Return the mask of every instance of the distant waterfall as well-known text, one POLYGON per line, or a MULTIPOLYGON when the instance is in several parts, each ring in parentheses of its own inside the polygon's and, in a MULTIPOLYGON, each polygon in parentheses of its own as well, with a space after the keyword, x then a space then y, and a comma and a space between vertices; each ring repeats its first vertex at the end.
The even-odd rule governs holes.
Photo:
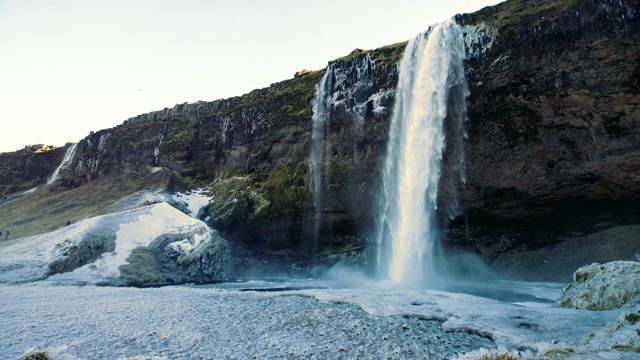
MULTIPOLYGON (((316 86, 312 107, 313 111, 312 122, 312 141, 309 162, 309 170, 311 181, 311 189, 313 194, 314 216, 313 241, 312 256, 316 256, 320 232, 320 226, 322 206, 322 169, 323 165, 328 159, 330 147, 329 135, 330 133, 330 109, 332 92, 333 66, 329 65, 324 75, 321 80, 316 86)), ((324 179, 326 183, 329 179, 324 179)), ((324 174, 328 174, 327 170, 324 174)))
POLYGON ((458 161, 462 161, 462 139, 464 135, 463 123, 466 117, 465 100, 468 93, 464 75, 463 61, 465 54, 465 46, 462 28, 452 19, 432 28, 409 42, 400 64, 395 106, 390 126, 386 157, 383 165, 381 198, 377 222, 378 266, 381 276, 394 283, 432 285, 438 277, 438 269, 434 262, 433 253, 438 241, 436 221, 436 211, 442 158, 446 142, 444 120, 455 122, 446 126, 447 135, 456 137, 452 143, 454 150, 459 151, 458 161), (449 105, 462 108, 448 109, 449 105))
POLYGON ((75 154, 76 149, 78 144, 77 143, 68 147, 66 151, 65 155, 62 161, 59 166, 55 169, 54 173, 50 176, 47 182, 47 184, 52 184, 58 177, 60 170, 61 170, 69 166, 75 154))

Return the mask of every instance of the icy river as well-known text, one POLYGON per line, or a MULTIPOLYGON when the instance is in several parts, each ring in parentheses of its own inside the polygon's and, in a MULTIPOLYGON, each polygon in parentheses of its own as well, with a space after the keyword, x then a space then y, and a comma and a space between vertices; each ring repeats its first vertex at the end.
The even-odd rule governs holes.
POLYGON ((484 352, 508 349, 523 358, 535 358, 554 349, 570 348, 577 351, 571 359, 616 359, 639 358, 637 353, 610 351, 611 344, 627 342, 637 335, 637 328, 621 325, 622 314, 632 309, 599 312, 556 308, 551 301, 560 290, 557 284, 523 283, 503 283, 485 286, 479 293, 503 300, 445 291, 393 289, 382 285, 359 288, 346 288, 335 282, 314 280, 254 281, 202 286, 176 286, 153 288, 78 286, 45 281, 21 285, 0 285, 0 359, 18 359, 28 351, 46 351, 55 359, 255 359, 274 358, 346 359, 363 358, 419 359, 475 358, 484 352))

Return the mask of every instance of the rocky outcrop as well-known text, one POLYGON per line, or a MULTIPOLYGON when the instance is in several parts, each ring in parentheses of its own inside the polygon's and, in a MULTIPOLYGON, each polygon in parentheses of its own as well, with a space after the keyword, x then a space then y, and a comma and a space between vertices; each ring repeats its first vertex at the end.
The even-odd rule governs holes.
POLYGON ((604 264, 595 263, 578 269, 574 274, 574 283, 568 285, 563 290, 556 301, 556 305, 562 307, 592 310, 607 310, 616 309, 629 304, 635 304, 640 298, 640 262, 617 261, 604 264))
MULTIPOLYGON (((441 224, 450 226, 444 234, 448 244, 460 244, 491 259, 506 251, 542 248, 569 236, 577 237, 616 226, 640 223, 640 91, 639 1, 548 0, 544 1, 510 0, 473 14, 459 15, 455 20, 467 26, 468 57, 465 64, 471 94, 468 99, 468 138, 465 142, 466 183, 460 183, 448 167, 450 153, 445 153, 439 210, 456 197, 459 216, 451 221, 443 213, 441 224)), ((315 212, 308 168, 312 127, 312 113, 315 87, 327 70, 298 72, 294 78, 234 98, 184 104, 132 118, 117 127, 96 132, 79 142, 73 164, 59 174, 62 187, 76 187, 100 177, 134 171, 144 175, 159 167, 171 172, 168 188, 210 184, 216 196, 202 217, 227 239, 260 252, 301 256, 311 256, 315 212)), ((323 143, 328 155, 323 158, 318 256, 367 248, 374 227, 381 168, 398 75, 396 62, 402 57, 404 42, 369 51, 357 49, 345 57, 330 62, 332 86, 328 91, 330 122, 323 143)))
POLYGON ((0 153, 0 195, 8 195, 22 192, 46 183, 48 178, 63 159, 67 146, 60 148, 42 145, 32 145, 15 152, 0 153))
POLYGON ((148 246, 135 249, 127 259, 128 263, 120 267, 120 278, 126 285, 139 286, 177 284, 192 282, 204 283, 225 281, 233 278, 233 270, 231 266, 231 256, 228 244, 215 231, 211 232, 203 228, 198 232, 189 235, 181 234, 169 234, 158 237, 148 246), (194 244, 194 237, 201 237, 208 236, 203 244, 194 244))

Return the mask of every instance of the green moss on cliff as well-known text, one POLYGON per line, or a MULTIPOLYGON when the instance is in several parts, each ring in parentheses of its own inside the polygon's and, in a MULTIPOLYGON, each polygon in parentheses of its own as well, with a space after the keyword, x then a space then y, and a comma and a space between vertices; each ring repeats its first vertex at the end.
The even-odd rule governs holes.
POLYGON ((311 205, 311 196, 308 185, 308 176, 307 169, 302 166, 294 167, 284 166, 269 171, 243 176, 234 176, 216 180, 212 185, 212 191, 214 198, 210 204, 209 213, 212 218, 213 223, 222 228, 246 221, 259 220, 264 220, 279 216, 283 214, 304 209, 311 205))
POLYGON ((474 13, 464 15, 466 24, 477 25, 484 23, 490 28, 496 29, 500 32, 507 31, 517 31, 517 27, 528 26, 536 26, 540 25, 544 22, 551 23, 558 20, 570 9, 579 5, 581 0, 538 0, 534 1, 526 0, 510 0, 490 7, 486 7, 474 13))
POLYGON ((369 53, 372 61, 379 65, 387 65, 395 63, 401 60, 408 41, 396 43, 376 49, 370 51, 369 53))
POLYGON ((229 239, 261 248, 266 251, 272 251, 276 249, 298 249, 301 241, 301 224, 295 219, 311 205, 311 196, 308 184, 308 176, 306 167, 302 166, 293 167, 286 165, 275 169, 254 173, 249 175, 220 178, 212 184, 211 191, 214 196, 207 210, 209 222, 225 236, 229 239))
POLYGON ((405 41, 396 43, 371 50, 364 50, 359 48, 355 49, 348 55, 334 60, 333 64, 345 64, 359 57, 369 54, 371 61, 379 65, 389 65, 398 62, 402 58, 407 42, 405 41))
POLYGON ((311 117, 311 109, 310 102, 313 96, 316 85, 324 74, 325 69, 317 71, 313 71, 301 76, 272 85, 267 88, 255 90, 240 97, 228 99, 229 106, 222 107, 212 115, 217 117, 226 116, 237 112, 244 108, 261 107, 261 108, 268 107, 276 117, 276 124, 281 125, 307 120, 311 117))
POLYGON ((273 217, 286 212, 299 211, 311 205, 311 195, 308 184, 308 171, 306 167, 302 166, 293 167, 285 166, 268 172, 265 181, 259 185, 261 192, 269 202, 268 206, 263 207, 260 211, 255 214, 256 217, 273 217))
POLYGON ((221 178, 215 181, 211 187, 211 191, 214 196, 209 205, 208 213, 214 226, 221 229, 226 229, 246 222, 256 207, 255 200, 259 197, 252 194, 252 185, 254 181, 253 176, 233 176, 228 178, 221 178))
POLYGON ((358 57, 363 55, 367 53, 368 51, 363 49, 357 48, 350 53, 348 55, 334 60, 333 63, 339 64, 342 63, 347 63, 358 57))

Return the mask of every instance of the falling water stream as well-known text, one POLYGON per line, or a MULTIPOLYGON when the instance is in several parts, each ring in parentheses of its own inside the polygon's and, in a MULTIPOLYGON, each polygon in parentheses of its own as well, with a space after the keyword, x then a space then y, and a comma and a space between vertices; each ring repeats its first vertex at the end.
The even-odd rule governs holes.
MULTIPOLYGON (((314 217, 312 256, 316 256, 320 234, 320 225, 322 206, 322 172, 323 163, 327 160, 330 143, 328 138, 330 127, 330 109, 332 90, 333 67, 330 64, 321 80, 316 86, 313 102, 312 133, 312 141, 309 164, 309 170, 311 181, 311 186, 313 195, 314 217)), ((329 174, 326 170, 324 173, 329 174)))
POLYGON ((47 182, 47 184, 51 184, 57 180, 60 170, 64 169, 69 166, 75 154, 76 149, 78 144, 77 143, 68 147, 66 151, 65 155, 62 161, 59 166, 55 169, 54 173, 50 176, 47 182))
MULTIPOLYGON (((452 20, 434 26, 427 32, 419 35, 408 43, 400 65, 395 105, 390 125, 386 157, 383 166, 381 198, 377 224, 378 264, 380 275, 394 283, 430 286, 439 280, 439 269, 434 260, 434 252, 437 246, 438 236, 436 222, 436 211, 438 204, 438 185, 441 175, 441 165, 446 142, 445 135, 460 138, 464 136, 463 123, 467 113, 462 109, 449 110, 450 105, 463 106, 468 92, 465 81, 463 63, 465 48, 462 28, 452 20), (445 127, 445 119, 459 123, 445 127)), ((462 151, 461 146, 454 146, 454 150, 462 151)))

